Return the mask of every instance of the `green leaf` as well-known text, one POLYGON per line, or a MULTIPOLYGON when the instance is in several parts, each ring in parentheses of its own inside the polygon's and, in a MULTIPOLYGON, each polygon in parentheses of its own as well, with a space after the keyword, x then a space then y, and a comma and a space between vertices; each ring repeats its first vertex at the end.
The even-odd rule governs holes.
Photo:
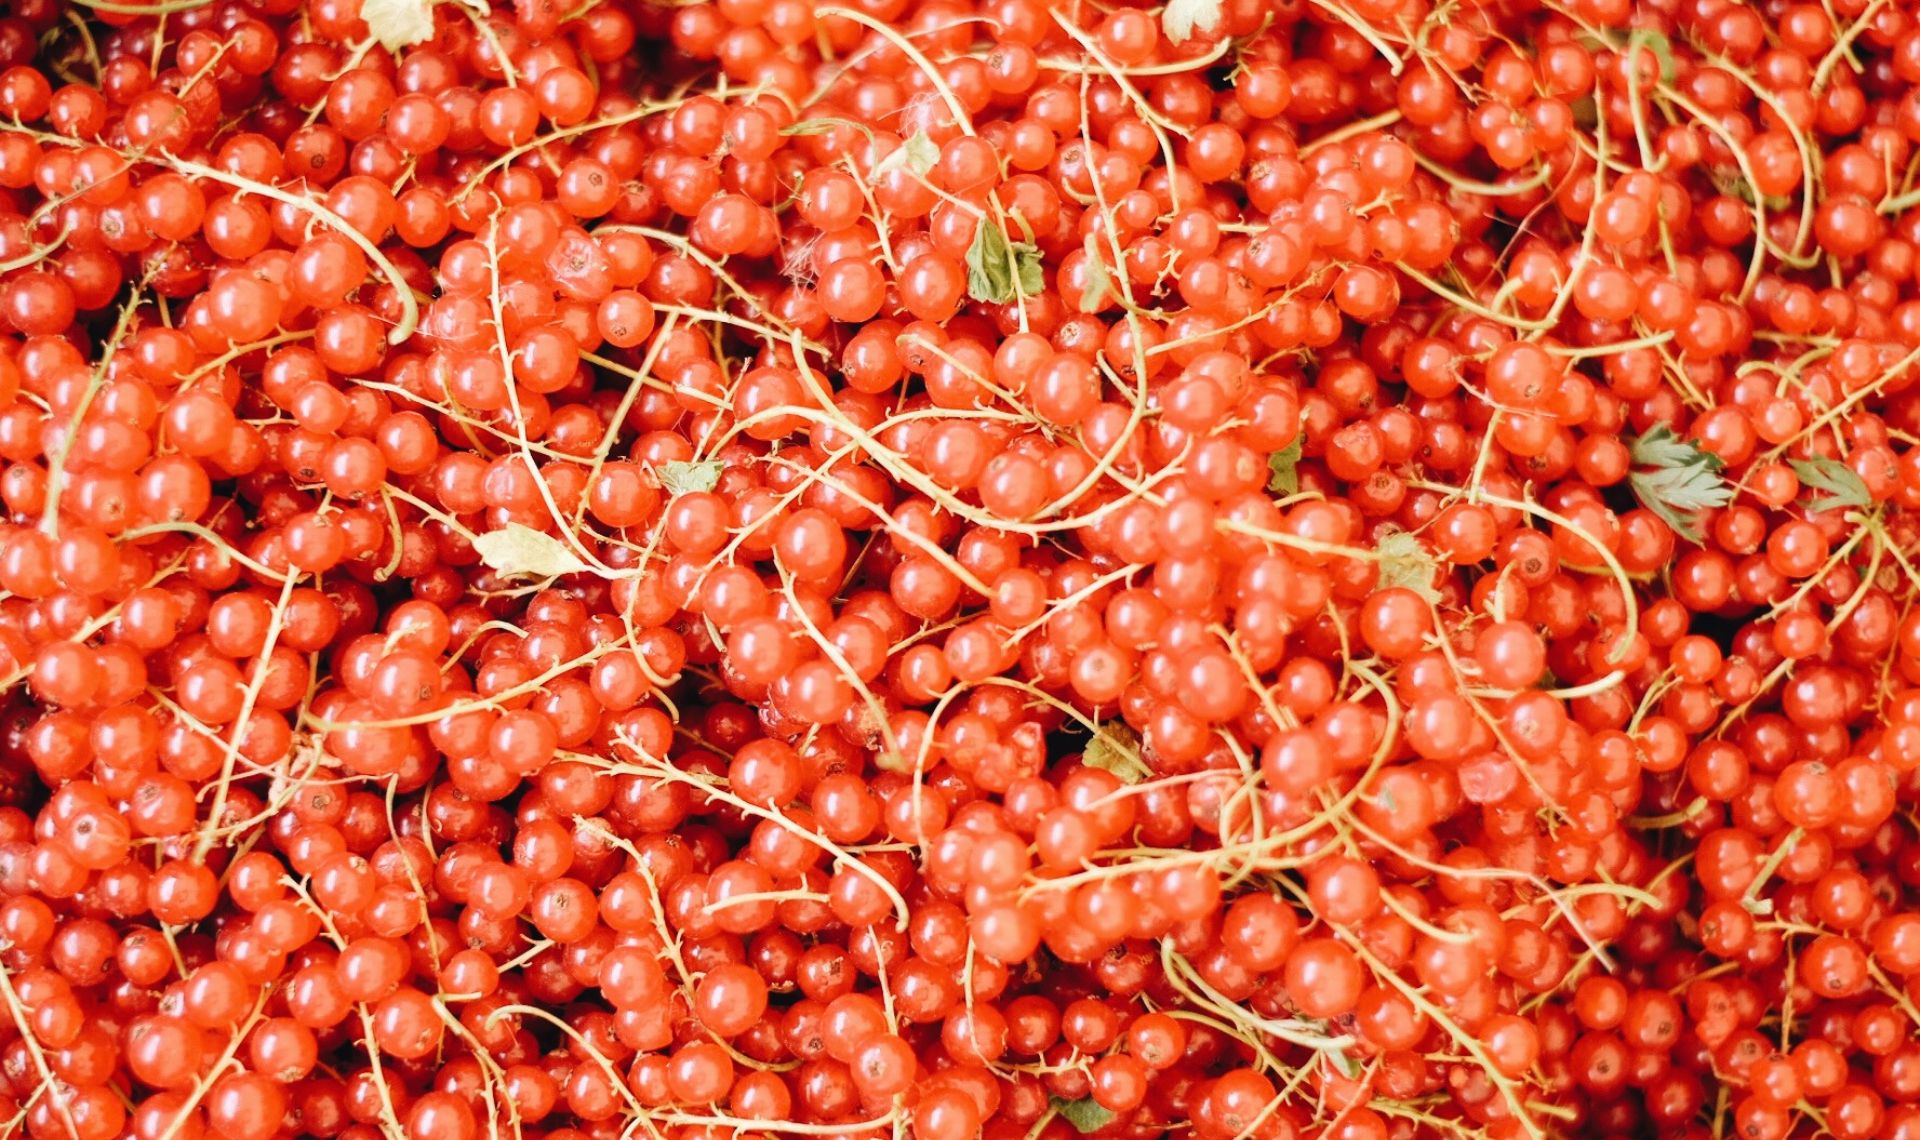
POLYGON ((472 544, 487 566, 506 578, 523 577, 550 578, 591 569, 564 542, 553 536, 517 523, 509 523, 506 527, 476 535, 472 544))
POLYGON ((1020 297, 1039 295, 1044 286, 1041 257, 1036 247, 1029 243, 1010 243, 1001 225, 993 218, 982 218, 966 255, 969 294, 975 299, 986 303, 1002 304, 1020 297))
POLYGON ((1110 772, 1127 784, 1134 784, 1152 775, 1152 770, 1141 757, 1138 737, 1121 722, 1110 721, 1100 726, 1083 751, 1082 762, 1085 766, 1110 772))
POLYGON ((1778 195, 1760 196, 1744 174, 1736 167, 1711 167, 1708 172, 1710 180, 1719 191, 1750 206, 1760 204, 1773 211, 1783 210, 1792 205, 1789 198, 1778 195))
POLYGON ((1432 602, 1440 600, 1440 593, 1432 583, 1439 563, 1416 535, 1405 531, 1396 531, 1383 536, 1376 545, 1379 573, 1378 589, 1405 588, 1432 602))
POLYGON ((1665 521, 1681 537, 1698 545, 1701 535, 1694 516, 1701 511, 1726 505, 1733 495, 1721 474, 1722 460, 1691 442, 1677 436, 1665 425, 1660 423, 1631 443, 1630 458, 1640 469, 1629 472, 1628 483, 1639 502, 1665 521))
POLYGON ((1112 279, 1098 250, 1095 236, 1091 233, 1086 236, 1084 246, 1087 268, 1087 281, 1079 300, 1079 308, 1082 313, 1093 313, 1098 311, 1107 294, 1113 289, 1112 279))
POLYGON ((1721 465, 1719 458, 1686 439, 1676 436, 1666 424, 1657 424, 1630 444, 1630 457, 1635 464, 1660 467, 1679 466, 1703 460, 1717 471, 1721 465))
POLYGON ((1269 467, 1270 475, 1267 486, 1270 492, 1288 495, 1296 494, 1299 489, 1297 466, 1302 456, 1302 436, 1297 436, 1292 442, 1269 457, 1269 467))
POLYGON ((1715 473, 1705 467, 1689 466, 1636 471, 1629 474, 1629 485, 1640 502, 1664 520, 1681 537, 1698 545, 1701 541, 1701 534, 1694 515, 1703 510, 1723 506, 1731 499, 1731 491, 1715 473))
POLYGON ((899 152, 904 156, 908 168, 918 175, 924 176, 929 173, 940 158, 941 150, 923 131, 917 131, 905 140, 899 152))
POLYGON ((1044 291, 1043 261, 1036 246, 1027 242, 1018 242, 1013 244, 1017 288, 1021 297, 1036 297, 1044 291))
POLYGON ((717 485, 723 466, 721 461, 712 460, 703 462, 669 461, 658 470, 658 477, 662 486, 673 496, 693 492, 711 492, 717 485))
POLYGON ((1114 1114, 1089 1097, 1071 1101, 1058 1097, 1049 1098, 1051 1105, 1065 1121, 1081 1134, 1091 1133, 1107 1126, 1114 1118, 1114 1114))
POLYGON ((1357 1079, 1363 1071, 1362 1066, 1342 1048, 1329 1047, 1320 1050, 1337 1069, 1343 1077, 1349 1080, 1357 1079))
POLYGON ((1162 12, 1161 19, 1163 32, 1170 43, 1178 45, 1193 37, 1197 29, 1202 34, 1211 34, 1220 27, 1224 0, 1169 0, 1162 12))
POLYGON ((1642 29, 1634 32, 1629 38, 1629 49, 1639 46, 1644 46, 1653 52, 1659 64, 1661 82, 1671 84, 1677 76, 1677 66, 1670 39, 1662 32, 1642 29))
POLYGON ((925 178, 940 158, 940 148, 923 132, 917 131, 906 139, 900 147, 886 155, 874 167, 874 178, 878 178, 894 168, 904 168, 921 178, 925 178))
POLYGON ((429 40, 434 34, 433 8, 435 0, 364 0, 361 13, 375 40, 392 52, 429 40))
POLYGON ((1626 35, 1624 43, 1617 38, 1617 34, 1579 33, 1574 38, 1584 46, 1615 51, 1630 55, 1638 48, 1645 47, 1653 53, 1659 66, 1661 82, 1672 83, 1677 76, 1677 66, 1670 38, 1663 33, 1648 29, 1634 29, 1626 35))
POLYGON ((1001 227, 992 218, 981 218, 966 255, 969 294, 978 300, 990 303, 1003 303, 1012 298, 1013 290, 1011 248, 1001 227))
POLYGON ((1862 479, 1852 470, 1837 460, 1824 457, 1817 457, 1809 460, 1789 460, 1789 464, 1798 476, 1804 487, 1826 492, 1825 496, 1812 500, 1808 505, 1809 511, 1820 512, 1839 508, 1872 509, 1874 502, 1871 493, 1862 479))

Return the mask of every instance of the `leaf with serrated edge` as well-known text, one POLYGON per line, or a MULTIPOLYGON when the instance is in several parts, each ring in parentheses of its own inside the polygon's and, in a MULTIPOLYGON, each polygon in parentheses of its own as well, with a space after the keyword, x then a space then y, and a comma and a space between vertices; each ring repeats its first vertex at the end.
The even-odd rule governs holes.
POLYGON ((559 538, 517 523, 510 523, 505 527, 476 535, 471 543, 487 566, 506 578, 523 577, 550 578, 591 569, 559 538))
POLYGON ((1015 268, 1015 284, 1021 297, 1036 297, 1045 289, 1042 260, 1038 248, 1029 243, 1022 242, 1012 245, 1015 268))
POLYGON ((1297 436, 1292 442, 1269 457, 1269 480, 1267 486, 1270 492, 1288 495, 1296 494, 1299 489, 1297 466, 1302 456, 1302 440, 1297 436))
POLYGON ((717 484, 724 465, 718 459, 702 462, 670 461, 659 467, 658 476, 662 487, 673 495, 695 492, 710 492, 717 484))
POLYGON ((1644 46, 1653 52, 1660 66, 1661 80, 1668 83, 1673 82, 1677 74, 1677 66, 1670 39, 1663 33, 1650 30, 1638 30, 1630 37, 1630 43, 1644 46))
POLYGON ((901 151, 909 168, 917 174, 924 176, 929 173, 939 160, 941 153, 940 148, 923 131, 917 131, 903 143, 901 151))
POLYGON ((1664 424, 1656 424, 1630 444, 1630 459, 1637 465, 1660 467, 1675 467, 1697 462, 1704 463, 1714 471, 1723 466, 1718 456, 1706 451, 1690 441, 1677 436, 1664 424))
POLYGON ((1701 540, 1701 534, 1693 516, 1698 511, 1723 506, 1730 501, 1732 492, 1714 472, 1698 465, 1630 472, 1629 485, 1640 502, 1662 519, 1680 536, 1697 545, 1701 540))
POLYGON ((1633 472, 1635 489, 1646 495, 1652 495, 1665 505, 1682 512, 1693 512, 1722 506, 1730 501, 1732 492, 1716 474, 1700 466, 1672 467, 1633 472))
POLYGON ((1630 460, 1640 468, 1629 472, 1628 483, 1639 502, 1666 522, 1680 537, 1697 544, 1702 538, 1693 516, 1700 511, 1726 505, 1733 493, 1721 476, 1722 460, 1693 442, 1677 436, 1664 424, 1657 424, 1630 444, 1630 460))
POLYGON ((376 41, 393 52, 432 39, 434 30, 432 11, 434 0, 365 0, 360 13, 376 41))
POLYGON ((1790 206, 1790 199, 1779 195, 1759 195, 1752 184, 1738 168, 1721 167, 1709 170, 1709 176, 1714 185, 1723 193, 1736 198, 1748 206, 1761 205, 1772 211, 1784 210, 1790 206))
POLYGON ((1170 43, 1178 45, 1193 37, 1197 31, 1202 34, 1211 34, 1219 28, 1222 18, 1223 0, 1169 0, 1162 12, 1161 20, 1163 32, 1170 43))
POLYGON ((1358 1078, 1362 1072, 1362 1066, 1342 1048, 1329 1047, 1322 1050, 1327 1056, 1329 1060, 1340 1072, 1344 1077, 1350 1080, 1358 1078))
POLYGON ((1140 757, 1138 737, 1121 722, 1109 722, 1100 726, 1083 751, 1082 762, 1085 766, 1109 772, 1128 784, 1137 783, 1151 774, 1151 769, 1140 757))
POLYGON ((1396 531, 1383 536, 1376 545, 1379 572, 1378 589, 1406 588, 1430 601, 1438 602, 1440 594, 1433 584, 1437 561, 1415 534, 1403 531, 1396 531))
POLYGON ((1014 274, 1013 251, 1001 226, 991 218, 982 218, 979 223, 965 258, 968 271, 968 293, 976 300, 991 304, 1005 303, 1013 298, 1016 286, 1014 274))
POLYGON ((1076 1100, 1068 1100, 1058 1097, 1051 1098, 1052 1107, 1058 1112, 1059 1116, 1081 1134, 1095 1132, 1105 1127, 1113 1121, 1114 1113, 1098 1104, 1091 1096, 1076 1100))
POLYGON ((923 178, 930 172, 940 158, 940 148, 923 132, 916 131, 896 149, 885 156, 874 166, 874 175, 876 179, 895 168, 904 168, 923 178))
POLYGON ((1871 492, 1859 475, 1838 460, 1825 457, 1817 457, 1809 460, 1789 460, 1789 464, 1798 476, 1803 487, 1828 493, 1809 502, 1808 509, 1816 513, 1839 508, 1872 509, 1873 503, 1871 492))
POLYGON ((1080 312, 1091 313, 1098 311, 1106 295, 1112 288, 1112 280, 1105 263, 1099 255, 1094 235, 1088 234, 1085 239, 1084 247, 1087 269, 1087 282, 1083 289, 1079 302, 1080 312))

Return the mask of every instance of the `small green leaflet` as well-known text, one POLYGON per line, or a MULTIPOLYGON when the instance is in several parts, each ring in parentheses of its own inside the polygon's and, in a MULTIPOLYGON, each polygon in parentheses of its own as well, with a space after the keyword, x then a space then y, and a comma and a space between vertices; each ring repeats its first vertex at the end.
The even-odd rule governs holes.
POLYGON ((658 477, 663 488, 673 495, 678 495, 693 492, 710 492, 717 484, 724 465, 717 460, 703 462, 669 461, 658 470, 658 477))
POLYGON ((1219 28, 1222 16, 1223 0, 1169 0, 1161 14, 1162 29, 1169 42, 1178 45, 1193 37, 1197 29, 1200 34, 1211 34, 1219 28))
POLYGON ((1824 496, 1813 500, 1808 505, 1809 510, 1819 512, 1848 507, 1869 511, 1873 505, 1872 495, 1862 479, 1847 466, 1834 459, 1822 457, 1806 460, 1789 460, 1790 467, 1795 471, 1804 487, 1828 493, 1824 496))
POLYGON ((1010 243, 1000 224, 992 218, 982 218, 966 255, 968 271, 968 292, 974 299, 991 304, 1002 304, 1020 297, 1037 296, 1044 287, 1039 250, 1029 242, 1010 243))
POLYGON ((1078 301, 1081 313, 1093 313, 1098 311, 1107 294, 1113 289, 1112 280, 1105 263, 1099 254, 1095 237, 1092 233, 1086 235, 1084 247, 1087 267, 1087 282, 1078 301))
POLYGON ((1303 1036, 1296 1038, 1301 1044, 1309 1044, 1347 1079, 1357 1079, 1363 1071, 1362 1066, 1347 1052, 1345 1047, 1334 1042, 1340 1035, 1332 1025, 1322 1019, 1293 1018, 1281 1023, 1291 1030, 1303 1031, 1303 1036), (1310 1037, 1320 1038, 1318 1043, 1311 1042, 1310 1037))
POLYGON ((1266 488, 1271 492, 1287 495, 1299 493, 1299 483, 1297 466, 1302 456, 1302 436, 1297 437, 1285 447, 1273 453, 1269 459, 1270 477, 1266 488))
POLYGON ((558 538, 517 523, 509 523, 506 527, 476 535, 471 543, 487 566, 506 578, 525 577, 548 578, 590 570, 589 566, 558 538))
POLYGON ((924 178, 938 161, 940 156, 940 148, 922 132, 917 131, 906 139, 900 147, 883 157, 874 167, 873 176, 876 180, 894 168, 905 168, 917 176, 924 178))
POLYGON ((1111 721, 1100 726, 1083 751, 1082 762, 1086 767, 1100 769, 1111 773, 1127 784, 1136 784, 1153 773, 1141 757, 1138 737, 1121 722, 1111 721))
POLYGON ((429 40, 434 34, 433 8, 435 0, 364 0, 361 13, 374 39, 391 52, 429 40))
POLYGON ((1609 49, 1631 55, 1636 49, 1644 47, 1653 53, 1660 67, 1660 81, 1671 84, 1677 76, 1677 67, 1670 40, 1664 33, 1646 29, 1635 29, 1628 36, 1623 47, 1612 39, 1596 34, 1581 34, 1576 38, 1586 46, 1609 49))
POLYGON ((1632 442, 1630 456, 1637 469, 1630 472, 1627 480, 1638 501, 1661 518, 1681 537, 1698 545, 1702 539, 1694 517, 1699 511, 1726 505, 1733 494, 1719 473, 1723 465, 1719 457, 1676 435, 1665 425, 1660 423, 1632 442))
POLYGON ((1782 210, 1788 208, 1790 200, 1784 196, 1770 195, 1763 198, 1758 195, 1753 186, 1738 168, 1715 167, 1709 169, 1708 174, 1715 187, 1722 193, 1735 198, 1750 206, 1760 204, 1771 210, 1782 210))
POLYGON ((1629 39, 1629 50, 1637 47, 1644 46, 1653 52, 1659 64, 1661 82, 1672 83, 1677 75, 1677 67, 1670 40, 1663 32, 1642 29, 1634 32, 1629 39))
POLYGON ((1018 242, 1013 244, 1017 277, 1016 283, 1022 297, 1040 296, 1044 289, 1044 278, 1040 252, 1034 244, 1027 242, 1018 242))
POLYGON ((1630 444, 1630 457, 1635 464, 1649 466, 1678 466, 1703 458, 1717 469, 1719 465, 1718 457, 1705 452, 1694 444, 1675 435, 1666 424, 1657 424, 1630 444))
POLYGON ((1379 572, 1378 589, 1405 588, 1432 602, 1437 602, 1441 596, 1433 584, 1437 562, 1418 537, 1410 532, 1396 531, 1383 536, 1376 545, 1379 572))
POLYGON ((1334 1047, 1325 1047, 1320 1050, 1332 1065, 1348 1080, 1357 1079, 1363 1071, 1361 1065, 1342 1048, 1334 1047))
POLYGON ((1097 1131, 1112 1122, 1114 1114, 1100 1105, 1090 1097, 1070 1101, 1059 1097, 1050 1097, 1050 1103, 1059 1115, 1079 1133, 1084 1134, 1097 1131))

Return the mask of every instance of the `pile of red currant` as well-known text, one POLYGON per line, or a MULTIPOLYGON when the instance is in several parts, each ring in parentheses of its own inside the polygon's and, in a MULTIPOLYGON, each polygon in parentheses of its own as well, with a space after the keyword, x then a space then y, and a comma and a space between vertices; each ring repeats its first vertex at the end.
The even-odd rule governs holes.
POLYGON ((1547 1140, 1562 1137, 1920 1140, 1920 10, 1905 0, 11 0, 0 13, 0 1137, 40 1140, 1158 1140, 1547 1140))

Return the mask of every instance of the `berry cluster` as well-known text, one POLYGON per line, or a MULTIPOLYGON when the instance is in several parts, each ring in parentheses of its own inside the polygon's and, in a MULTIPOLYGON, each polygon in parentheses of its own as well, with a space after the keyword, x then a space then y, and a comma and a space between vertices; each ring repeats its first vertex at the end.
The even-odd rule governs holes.
POLYGON ((1901 0, 691 0, 12 0, 0 32, 0 1135, 46 1140, 973 1140, 1369 1140, 1629 1136, 1920 1140, 1920 13, 1901 0))

